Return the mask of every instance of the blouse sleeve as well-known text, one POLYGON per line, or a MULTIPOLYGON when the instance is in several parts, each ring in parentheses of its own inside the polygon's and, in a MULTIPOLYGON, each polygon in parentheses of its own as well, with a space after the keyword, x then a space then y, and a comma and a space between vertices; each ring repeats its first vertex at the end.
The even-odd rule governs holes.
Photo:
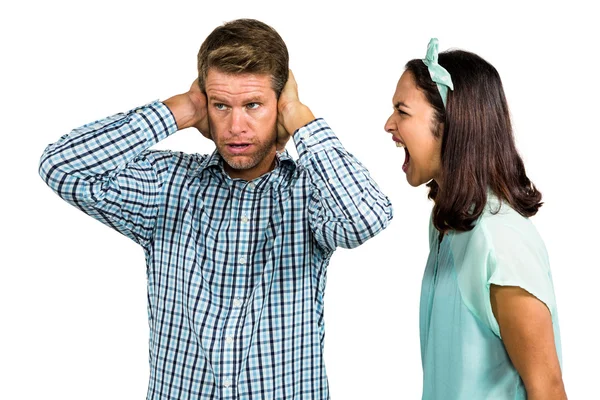
POLYGON ((544 243, 530 220, 512 211, 508 212, 485 216, 481 221, 476 231, 465 247, 463 268, 458 270, 458 281, 465 304, 475 315, 499 337, 501 337, 499 327, 492 310, 490 298, 490 288, 492 284, 500 286, 514 286, 522 288, 546 304, 552 315, 556 314, 556 306, 553 286, 548 257, 544 243))

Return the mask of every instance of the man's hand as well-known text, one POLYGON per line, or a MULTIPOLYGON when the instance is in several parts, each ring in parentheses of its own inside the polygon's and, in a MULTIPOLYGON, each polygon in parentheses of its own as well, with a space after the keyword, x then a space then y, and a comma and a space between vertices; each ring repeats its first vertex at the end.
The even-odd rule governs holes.
POLYGON ((314 120, 315 118, 310 109, 299 101, 297 84, 291 69, 288 80, 282 91, 278 101, 278 113, 277 130, 278 134, 277 143, 277 150, 282 151, 290 137, 298 129, 314 120))
POLYGON ((180 130, 190 127, 194 127, 200 131, 202 135, 212 140, 209 127, 208 119, 207 102, 205 94, 201 92, 197 78, 192 84, 188 92, 171 97, 163 102, 171 111, 175 117, 178 128, 180 130))

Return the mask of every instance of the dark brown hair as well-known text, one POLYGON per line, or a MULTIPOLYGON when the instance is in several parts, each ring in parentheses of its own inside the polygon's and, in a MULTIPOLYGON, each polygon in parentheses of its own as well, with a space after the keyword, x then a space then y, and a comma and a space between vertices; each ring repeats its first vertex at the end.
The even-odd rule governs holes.
POLYGON ((428 183, 430 199, 434 200, 433 223, 441 233, 450 230, 470 231, 486 206, 488 189, 523 216, 528 217, 535 215, 541 205, 541 194, 526 175, 524 164, 515 146, 509 111, 500 76, 494 67, 476 54, 458 50, 439 53, 439 64, 449 72, 453 81, 454 91, 448 91, 447 105, 445 109, 438 90, 422 60, 417 59, 407 62, 406 69, 412 73, 418 88, 422 90, 434 110, 433 133, 441 141, 441 172, 443 183, 441 187, 433 180, 428 183))
POLYGON ((272 87, 278 98, 288 78, 289 70, 289 57, 286 45, 278 33, 271 27, 262 22, 251 19, 238 19, 224 24, 214 29, 201 45, 198 55, 199 86, 204 93, 206 81, 209 68, 215 68, 224 73, 237 74, 247 73, 260 74, 269 74, 272 78, 272 87))

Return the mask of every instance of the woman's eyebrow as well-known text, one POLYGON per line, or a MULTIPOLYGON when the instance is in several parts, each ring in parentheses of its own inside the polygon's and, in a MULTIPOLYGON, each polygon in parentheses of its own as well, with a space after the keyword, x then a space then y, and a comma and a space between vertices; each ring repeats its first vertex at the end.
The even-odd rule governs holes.
POLYGON ((403 102, 399 101, 395 103, 394 106, 395 109, 399 109, 400 107, 409 108, 410 110, 410 107, 403 102))

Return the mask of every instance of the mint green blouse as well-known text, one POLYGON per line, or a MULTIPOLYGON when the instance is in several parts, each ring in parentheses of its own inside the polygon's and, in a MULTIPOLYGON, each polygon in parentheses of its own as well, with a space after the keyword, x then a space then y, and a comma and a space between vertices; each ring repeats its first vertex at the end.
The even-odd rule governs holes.
POLYGON ((551 313, 557 352, 560 361, 561 355, 560 336, 554 291, 547 253, 543 241, 529 219, 522 216, 505 203, 501 204, 495 196, 489 196, 487 207, 470 232, 449 232, 439 243, 438 232, 430 221, 430 252, 422 284, 420 310, 420 334, 423 371, 423 400, 463 400, 503 399, 518 400, 527 398, 523 382, 511 362, 503 344, 498 325, 492 311, 490 299, 490 285, 518 286, 532 294, 546 304, 551 313))

